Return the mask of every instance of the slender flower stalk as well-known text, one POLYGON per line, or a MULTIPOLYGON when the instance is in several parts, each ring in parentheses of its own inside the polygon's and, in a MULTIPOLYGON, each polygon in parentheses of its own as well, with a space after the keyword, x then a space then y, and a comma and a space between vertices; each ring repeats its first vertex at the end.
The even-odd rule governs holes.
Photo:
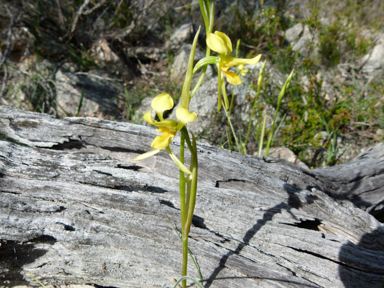
MULTIPOLYGON (((166 150, 179 169, 180 215, 182 233, 181 237, 182 245, 182 277, 178 283, 181 281, 183 288, 186 288, 186 279, 191 279, 187 275, 188 253, 188 239, 194 213, 196 201, 198 178, 198 159, 196 139, 193 134, 188 132, 187 124, 192 122, 196 119, 197 114, 189 111, 190 102, 193 96, 201 84, 204 78, 208 64, 215 64, 219 72, 218 99, 218 108, 220 111, 222 104, 222 97, 224 102, 224 110, 226 114, 229 107, 225 86, 225 78, 230 84, 237 85, 242 83, 241 79, 239 75, 228 70, 233 66, 238 67, 240 75, 244 76, 246 72, 243 65, 250 64, 256 64, 259 60, 261 55, 255 57, 251 59, 242 59, 229 56, 232 51, 232 43, 228 36, 223 33, 218 31, 212 33, 213 28, 215 0, 198 0, 204 21, 207 35, 206 44, 207 42, 206 57, 201 60, 194 67, 194 58, 200 27, 194 38, 186 72, 180 100, 180 105, 176 110, 176 116, 177 120, 172 120, 164 119, 164 112, 173 108, 174 104, 172 97, 166 93, 160 94, 153 99, 151 106, 156 112, 158 120, 152 118, 150 110, 143 117, 144 120, 157 128, 157 132, 162 134, 155 137, 151 144, 152 150, 134 158, 133 161, 143 160, 155 155, 163 150, 166 150), (171 150, 170 145, 180 130, 181 135, 180 140, 180 152, 178 158, 171 150), (191 90, 192 75, 201 68, 204 68, 194 88, 191 90), (188 166, 185 160, 185 156, 186 144, 191 155, 191 159, 188 166), (219 56, 210 56, 211 50, 217 52, 219 56)), ((234 130, 232 124, 230 129, 234 130)))

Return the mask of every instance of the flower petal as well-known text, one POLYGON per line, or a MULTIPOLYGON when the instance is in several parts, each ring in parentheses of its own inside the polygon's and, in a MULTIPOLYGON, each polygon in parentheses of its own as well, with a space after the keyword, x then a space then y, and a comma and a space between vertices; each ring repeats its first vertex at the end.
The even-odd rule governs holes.
POLYGON ((261 57, 261 54, 251 59, 236 58, 228 56, 226 56, 222 57, 222 59, 221 63, 222 69, 224 69, 228 70, 228 68, 232 66, 247 65, 254 65, 258 63, 261 57))
POLYGON ((223 71, 223 72, 225 75, 226 76, 227 80, 229 83, 234 85, 238 85, 242 83, 241 79, 236 73, 228 71, 223 71))
POLYGON ((172 151, 169 147, 167 147, 167 151, 169 154, 171 158, 175 163, 182 172, 183 170, 183 172, 191 175, 192 173, 178 158, 172 151))
POLYGON ((143 117, 144 120, 149 123, 153 125, 155 125, 155 121, 152 119, 151 115, 151 111, 148 111, 143 117))
POLYGON ((194 113, 191 112, 187 109, 185 107, 179 106, 176 111, 176 116, 178 120, 178 123, 177 130, 181 130, 182 127, 187 123, 191 122, 195 120, 197 116, 196 113, 192 112, 194 113))
POLYGON ((175 132, 177 131, 176 126, 177 128, 177 122, 173 120, 165 120, 161 121, 153 121, 156 122, 152 125, 154 125, 159 128, 160 128, 161 131, 159 132, 164 132, 168 130, 168 131, 175 132))
POLYGON ((153 99, 151 103, 151 107, 155 110, 160 119, 161 120, 162 120, 162 116, 164 111, 172 109, 174 105, 174 102, 170 95, 166 93, 164 93, 157 96, 153 99), (160 116, 161 114, 161 118, 160 116))
POLYGON ((155 149, 140 155, 130 160, 133 161, 138 161, 143 160, 152 156, 155 155, 161 151, 160 149, 155 149))
POLYGON ((207 37, 206 42, 209 48, 214 51, 222 55, 227 55, 229 51, 228 50, 226 45, 223 39, 215 34, 209 33, 207 37))
POLYGON ((224 54, 227 55, 231 53, 232 51, 232 44, 230 38, 225 34, 221 32, 217 31, 215 31, 215 35, 219 36, 223 41, 226 47, 227 51, 228 52, 224 54))
POLYGON ((161 150, 166 148, 171 143, 175 136, 175 134, 170 131, 166 131, 161 135, 156 137, 153 141, 151 145, 152 148, 161 150))

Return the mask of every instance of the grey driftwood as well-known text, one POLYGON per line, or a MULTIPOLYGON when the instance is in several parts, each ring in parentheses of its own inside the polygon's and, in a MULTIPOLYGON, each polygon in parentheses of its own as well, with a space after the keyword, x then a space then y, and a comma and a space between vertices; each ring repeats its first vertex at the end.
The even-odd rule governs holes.
POLYGON ((321 168, 313 171, 313 175, 325 183, 328 183, 328 193, 336 199, 349 200, 353 202, 356 206, 369 212, 382 222, 384 222, 384 143, 380 143, 361 154, 355 159, 345 164, 332 167, 321 168))
MULTIPOLYGON (((30 285, 39 286, 31 276, 49 285, 86 284, 96 287, 173 287, 172 279, 179 277, 181 270, 181 244, 170 223, 178 226, 179 220, 178 171, 166 152, 138 163, 129 162, 134 157, 149 150, 151 141, 157 134, 153 128, 92 118, 66 118, 60 121, 48 115, 22 111, 0 106, 0 132, 4 141, 0 141, 0 286, 30 285)), ((329 195, 344 185, 318 171, 309 171, 282 160, 247 156, 206 145, 198 145, 200 169, 197 203, 190 239, 190 248, 201 270, 205 287, 381 287, 384 277, 384 228, 374 217, 345 200, 334 201, 329 195)), ((190 276, 199 277, 190 260, 188 269, 190 276)), ((177 152, 177 138, 171 146, 177 152)), ((360 175, 369 175, 362 166, 360 175)), ((383 146, 380 153, 383 160, 383 146)))

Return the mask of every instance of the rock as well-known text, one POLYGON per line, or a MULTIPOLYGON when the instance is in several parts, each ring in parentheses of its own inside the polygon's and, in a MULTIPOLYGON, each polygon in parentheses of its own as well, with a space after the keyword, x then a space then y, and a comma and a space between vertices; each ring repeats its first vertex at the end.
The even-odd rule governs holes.
POLYGON ((95 57, 95 62, 102 68, 108 64, 109 63, 115 63, 119 61, 119 58, 109 47, 106 39, 101 39, 95 43, 91 49, 92 53, 92 56, 95 57))
POLYGON ((98 66, 98 67, 106 71, 110 74, 118 75, 121 78, 125 79, 126 82, 133 79, 135 75, 131 70, 124 62, 124 61, 120 59, 118 55, 111 50, 106 39, 100 39, 92 46, 91 51, 91 56, 95 58, 95 62, 98 66))
MULTIPOLYGON (((196 118, 196 120, 188 124, 188 129, 197 136, 201 134, 211 127, 213 130, 216 123, 214 123, 215 119, 214 115, 217 110, 217 100, 218 78, 216 77, 204 83, 200 87, 191 100, 190 105, 190 112, 199 112, 199 117, 196 118)), ((175 113, 176 109, 174 109, 170 117, 175 117, 175 113)))
POLYGON ((317 36, 312 34, 309 29, 307 25, 303 26, 300 22, 294 26, 288 29, 285 33, 286 40, 291 44, 294 51, 301 52, 302 56, 307 57, 311 55, 318 57, 318 48, 317 44, 319 40, 317 36))
MULTIPOLYGON (((12 27, 12 34, 10 52, 8 56, 8 60, 15 62, 19 62, 25 58, 32 51, 34 47, 35 37, 29 31, 28 27, 12 27)), ((0 47, 3 52, 5 51, 5 47, 3 43, 0 47)))
POLYGON ((360 62, 365 64, 362 67, 363 72, 368 73, 374 72, 376 70, 384 68, 384 34, 379 34, 376 39, 376 44, 373 48, 371 52, 363 57, 360 61, 360 62))
POLYGON ((285 39, 289 42, 291 43, 296 42, 298 41, 303 32, 303 24, 299 23, 297 24, 285 31, 285 39))
MULTIPOLYGON (((45 285, 90 285, 98 287, 173 287, 172 280, 181 274, 181 244, 169 222, 180 223, 178 180, 177 168, 165 151, 147 160, 133 163, 130 159, 150 149, 150 142, 157 134, 153 128, 92 118, 66 118, 61 120, 45 114, 33 113, 0 106, 0 132, 13 142, 0 141, 0 175, 1 179, 0 208, 0 259, 1 283, 5 286, 37 286, 36 282, 28 272, 45 285)), ((215 288, 292 287, 367 287, 381 287, 384 273, 384 227, 375 218, 346 200, 333 200, 332 192, 344 192, 344 196, 362 192, 369 193, 383 188, 383 145, 378 146, 356 159, 349 170, 329 169, 331 177, 299 167, 284 160, 269 157, 261 158, 245 155, 198 143, 199 182, 195 214, 189 240, 189 247, 202 272, 205 287, 215 288)), ((190 260, 187 273, 193 277, 199 277, 190 260)), ((170 145, 174 152, 178 150, 179 137, 170 145)), ((186 153, 187 163, 191 157, 186 153)))
POLYGON ((122 93, 113 82, 115 79, 101 76, 91 73, 84 73, 86 74, 65 72, 59 70, 56 75, 56 82, 55 80, 57 102, 59 106, 58 108, 58 112, 61 117, 72 115, 76 115, 79 106, 82 90, 84 94, 80 116, 81 115, 105 117, 109 118, 118 116, 118 96, 122 93))
POLYGON ((193 39, 192 35, 193 31, 193 24, 191 23, 186 23, 182 25, 172 34, 172 35, 165 45, 166 49, 177 49, 184 43, 189 43, 193 39))
POLYGON ((163 49, 151 47, 130 47, 125 49, 125 53, 128 57, 133 58, 137 58, 142 61, 158 61, 165 60, 167 57, 165 50, 163 49))
MULTIPOLYGON (((304 168, 309 169, 307 165, 299 159, 298 158, 291 150, 285 147, 273 147, 269 149, 268 157, 283 159, 289 162, 299 165, 299 166, 304 168)), ((265 155, 266 149, 265 147, 262 151, 261 156, 262 157, 265 155)), ((254 153, 255 157, 258 153, 254 153)))
POLYGON ((143 120, 143 115, 149 111, 151 111, 151 115, 154 120, 156 116, 156 112, 152 109, 151 104, 151 103, 154 98, 155 97, 145 97, 141 102, 139 107, 135 112, 135 120, 137 121, 133 121, 136 123, 148 126, 152 126, 150 124, 143 120))
MULTIPOLYGON (((192 46, 191 44, 183 44, 178 51, 174 59, 171 70, 171 77, 174 79, 184 79, 186 70, 187 70, 189 59, 190 54, 192 46)), ((202 52, 200 48, 196 47, 195 52, 194 60, 195 62, 193 63, 196 63, 201 59, 205 57, 205 53, 202 52)), ((209 64, 207 71, 207 75, 212 75, 212 69, 209 64)))

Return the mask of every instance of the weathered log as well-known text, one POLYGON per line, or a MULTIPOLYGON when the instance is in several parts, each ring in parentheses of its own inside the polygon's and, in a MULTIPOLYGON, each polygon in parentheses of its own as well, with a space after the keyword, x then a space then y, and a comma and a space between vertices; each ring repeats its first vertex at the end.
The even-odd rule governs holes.
POLYGON ((313 171, 313 175, 330 183, 329 195, 337 199, 350 200, 358 207, 369 212, 382 222, 384 222, 384 143, 381 143, 361 154, 355 159, 348 163, 332 167, 321 168, 313 171))
MULTIPOLYGON (((57 285, 72 284, 86 284, 105 287, 173 287, 171 280, 181 275, 181 244, 168 219, 178 227, 179 220, 178 171, 166 152, 137 163, 129 160, 150 149, 149 145, 156 134, 153 128, 91 118, 67 118, 59 120, 47 115, 23 111, 0 106, 0 131, 5 141, 0 141, 0 280, 4 286, 20 284, 38 286, 32 275, 45 284, 57 285)), ((189 241, 191 252, 196 258, 207 287, 380 287, 384 279, 384 228, 374 217, 347 201, 335 201, 330 196, 332 183, 320 175, 282 160, 243 155, 207 145, 198 144, 199 162, 199 181, 196 210, 189 241)), ((188 269, 190 276, 199 277, 190 260, 188 269)), ((178 138, 170 146, 177 152, 178 138)))

